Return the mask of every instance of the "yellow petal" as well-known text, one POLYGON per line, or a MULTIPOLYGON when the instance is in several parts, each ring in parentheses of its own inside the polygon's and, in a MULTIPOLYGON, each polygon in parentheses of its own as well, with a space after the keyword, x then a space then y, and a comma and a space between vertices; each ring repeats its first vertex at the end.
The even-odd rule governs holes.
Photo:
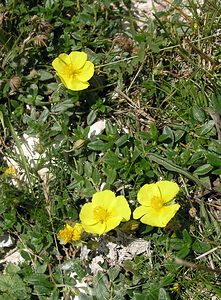
POLYGON ((59 73, 55 74, 61 79, 61 81, 65 86, 66 88, 67 86, 66 82, 70 81, 69 80, 69 77, 64 77, 66 76, 61 75, 61 73, 59 73))
POLYGON ((121 216, 115 216, 107 219, 105 232, 107 232, 115 228, 120 224, 122 219, 121 216))
POLYGON ((95 225, 93 224, 97 223, 95 219, 94 220, 94 215, 93 211, 94 209, 92 203, 87 203, 83 205, 80 212, 79 217, 82 223, 83 223, 87 225, 95 225))
POLYGON ((122 221, 128 221, 130 219, 131 211, 128 203, 124 196, 117 196, 116 199, 116 206, 117 212, 116 210, 117 215, 122 217, 122 221))
POLYGON ((53 60, 52 64, 53 68, 57 71, 55 72, 62 73, 64 68, 67 64, 70 64, 70 59, 68 55, 64 53, 60 54, 57 58, 53 60))
POLYGON ((174 205, 163 206, 161 210, 160 209, 159 219, 161 219, 162 225, 161 227, 165 227, 169 221, 173 218, 177 211, 179 210, 180 206, 179 204, 172 204, 174 205))
POLYGON ((74 229, 73 232, 72 237, 72 241, 76 241, 81 239, 82 230, 83 230, 82 224, 78 223, 76 223, 73 228, 74 229))
POLYGON ((133 217, 134 219, 138 219, 142 217, 144 215, 148 213, 148 211, 149 207, 144 206, 140 206, 136 208, 133 212, 133 217))
MULTIPOLYGON (((82 68, 86 62, 87 60, 87 54, 84 52, 74 51, 69 54, 69 58, 75 70, 78 70, 82 68)), ((86 81, 88 80, 84 80, 82 81, 86 81)))
POLYGON ((116 199, 115 195, 112 191, 108 190, 104 190, 104 191, 97 192, 93 195, 92 199, 92 203, 93 207, 100 206, 101 206, 107 210, 110 211, 114 207, 116 203, 116 199))
POLYGON ((151 184, 146 184, 142 187, 141 188, 138 192, 137 196, 138 202, 145 206, 151 206, 151 201, 153 197, 160 198, 161 196, 160 191, 158 187, 155 183, 151 184))
MULTIPOLYGON (((88 82, 82 82, 76 79, 76 76, 73 76, 69 77, 63 76, 62 79, 62 84, 63 82, 65 86, 69 89, 74 91, 78 91, 83 90, 87 88, 88 88, 89 84, 88 82)), ((60 76, 59 76, 60 78, 62 77, 60 76)))
POLYGON ((162 198, 164 202, 165 203, 170 201, 176 196, 179 191, 179 187, 175 182, 165 181, 160 181, 155 184, 159 187, 162 198))
POLYGON ((59 240, 60 238, 61 243, 65 244, 69 242, 71 242, 74 230, 75 229, 71 226, 67 224, 66 225, 64 229, 59 231, 58 236, 59 240))
POLYGON ((165 227, 167 224, 174 216, 178 210, 180 206, 181 205, 175 204, 174 205, 166 206, 164 206, 158 211, 150 207, 147 212, 140 220, 142 223, 153 226, 160 227, 165 227))
POLYGON ((96 234, 102 235, 101 234, 105 233, 106 228, 106 224, 105 223, 101 224, 103 223, 98 223, 94 225, 88 225, 84 223, 82 223, 82 225, 85 231, 89 233, 96 234))
POLYGON ((76 73, 76 78, 81 81, 85 82, 89 80, 94 74, 94 64, 92 62, 88 61, 87 61, 83 67, 76 73))

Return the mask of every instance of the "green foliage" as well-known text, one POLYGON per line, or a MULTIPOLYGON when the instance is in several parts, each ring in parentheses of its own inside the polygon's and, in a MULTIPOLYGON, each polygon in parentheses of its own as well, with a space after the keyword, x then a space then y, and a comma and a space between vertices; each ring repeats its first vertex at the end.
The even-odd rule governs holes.
MULTIPOLYGON (((204 272, 177 265, 175 257, 195 262, 198 256, 197 263, 220 269, 220 209, 221 139, 220 20, 221 10, 218 1, 175 1, 163 11, 156 11, 154 19, 146 19, 143 23, 144 27, 140 29, 130 1, 69 1, 53 0, 41 1, 9 0, 0 5, 0 47, 1 51, 0 86, 1 167, 0 182, 0 234, 8 232, 13 235, 24 262, 18 266, 9 264, 0 276, 0 299, 65 299, 79 294, 79 299, 132 299, 136 300, 189 299, 208 299, 213 295, 220 297, 220 284, 215 273, 204 272), (55 235, 68 222, 77 222, 81 206, 91 199, 92 195, 101 189, 109 189, 128 198, 132 210, 137 206, 137 192, 143 184, 157 181, 161 178, 175 181, 181 186, 177 201, 182 208, 164 230, 140 224, 136 229, 129 232, 134 239, 142 238, 151 241, 151 257, 139 255, 111 268, 105 261, 102 266, 106 271, 91 275, 89 264, 79 259, 79 246, 68 245, 62 246, 55 235), (95 65, 95 75, 90 81, 90 88, 78 93, 67 90, 56 77, 51 62, 61 53, 81 50, 86 52, 89 58, 95 65), (23 152, 23 133, 40 138, 35 149, 41 157, 35 164, 23 152), (105 130, 100 134, 89 138, 88 134, 91 124, 102 119, 106 120, 105 130), (6 173, 6 157, 15 160, 20 169, 16 175, 6 173), (86 276, 93 296, 85 295, 75 285, 86 276), (45 180, 39 176, 39 171, 45 167, 49 169, 45 180), (16 145, 17 153, 11 151, 16 145)), ((84 235, 82 244, 89 246, 91 237, 84 235)), ((5 250, 0 250, 1 260, 5 255, 5 250)), ((107 238, 111 238, 118 233, 112 232, 107 238)))

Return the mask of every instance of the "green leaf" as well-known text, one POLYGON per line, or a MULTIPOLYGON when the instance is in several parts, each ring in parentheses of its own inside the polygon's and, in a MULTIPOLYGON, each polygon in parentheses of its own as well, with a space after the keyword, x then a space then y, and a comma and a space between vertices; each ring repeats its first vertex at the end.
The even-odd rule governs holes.
POLYGON ((14 299, 17 300, 26 300, 30 299, 30 295, 27 294, 31 291, 30 290, 25 284, 20 277, 16 274, 12 275, 13 274, 7 275, 9 274, 2 274, 4 275, 0 275, 0 291, 7 294, 8 296, 8 300, 14 299))
POLYGON ((221 155, 221 145, 218 141, 214 140, 212 140, 208 145, 208 150, 212 152, 214 152, 220 155, 221 155))
POLYGON ((221 230, 220 223, 217 219, 218 218, 216 218, 211 214, 209 214, 209 215, 211 222, 212 227, 215 229, 217 236, 218 237, 220 237, 221 230))
POLYGON ((200 130, 198 132, 199 135, 205 135, 209 133, 213 128, 214 126, 214 122, 215 121, 211 120, 207 122, 200 128, 200 130))
POLYGON ((89 125, 93 124, 93 123, 95 120, 97 116, 97 115, 96 111, 92 110, 91 111, 87 117, 87 125, 89 125))
POLYGON ((169 126, 165 126, 163 129, 163 134, 161 134, 167 136, 167 138, 171 139, 172 143, 174 143, 174 136, 173 131, 169 126))
POLYGON ((29 94, 33 96, 34 99, 38 94, 38 85, 34 84, 31 84, 29 90, 29 94))
MULTIPOLYGON (((74 170, 73 172, 72 170, 71 175, 74 179, 77 183, 78 182, 83 181, 84 178, 76 172, 74 170)), ((71 182, 70 185, 67 187, 71 188, 69 187, 73 184, 71 182)))
POLYGON ((12 263, 9 263, 6 268, 6 273, 10 274, 14 274, 19 272, 20 271, 20 267, 12 263))
POLYGON ((127 271, 131 272, 133 275, 136 271, 137 267, 134 261, 126 260, 125 260, 123 264, 124 269, 127 271))
POLYGON ((140 150, 135 146, 133 152, 132 153, 131 162, 135 162, 135 161, 141 154, 140 150))
POLYGON ((95 168, 94 167, 92 174, 92 179, 95 184, 99 184, 100 180, 101 182, 101 177, 99 171, 95 168))
POLYGON ((170 285, 173 281, 174 279, 174 275, 170 273, 168 274, 166 274, 163 278, 161 282, 161 285, 164 286, 170 285))
POLYGON ((59 103, 55 105, 51 108, 51 112, 54 113, 59 113, 59 114, 64 112, 66 111, 70 108, 74 107, 74 105, 72 101, 73 100, 66 100, 61 103, 59 103))
POLYGON ((216 287, 217 286, 211 285, 207 283, 206 286, 209 285, 210 288, 215 292, 217 296, 221 298, 221 289, 216 287))
POLYGON ((189 233, 185 228, 183 231, 183 241, 186 243, 184 244, 191 245, 192 241, 192 239, 189 233))
POLYGON ((41 70, 38 70, 38 73, 40 76, 39 80, 41 81, 45 81, 53 78, 54 76, 50 73, 47 71, 43 69, 39 69, 41 70))
POLYGON ((185 131, 183 130, 179 130, 179 129, 175 131, 174 132, 174 136, 175 142, 177 142, 185 135, 185 131))
POLYGON ((210 165, 219 167, 220 165, 221 167, 221 159, 217 154, 213 153, 209 153, 205 156, 207 156, 207 159, 210 165))
MULTIPOLYGON (((12 277, 9 275, 3 274, 5 275, 0 275, 0 291, 3 292, 8 292, 13 284, 11 284, 12 278, 16 278, 17 280, 18 276, 16 275, 12 277)), ((20 276, 19 279, 20 281, 20 276)))
POLYGON ((115 143, 118 147, 120 147, 125 144, 128 140, 129 138, 129 134, 124 134, 126 135, 122 135, 115 143))
POLYGON ((154 153, 148 153, 147 155, 150 159, 151 160, 159 164, 164 166, 167 169, 175 172, 180 173, 187 177, 198 184, 198 185, 202 186, 202 184, 198 178, 194 176, 190 173, 177 165, 176 165, 172 162, 166 159, 162 158, 163 157, 154 153))
POLYGON ((210 172, 213 168, 214 167, 209 164, 205 164, 203 165, 198 167, 194 172, 194 174, 199 175, 204 175, 210 172))
POLYGON ((73 1, 67 1, 67 0, 63 2, 64 7, 72 7, 73 5, 73 1))
POLYGON ((114 182, 117 176, 117 173, 115 169, 110 167, 109 167, 105 169, 105 172, 107 176, 106 182, 110 185, 114 182))
POLYGON ((39 264, 35 270, 36 273, 40 273, 44 274, 46 271, 48 266, 46 262, 45 264, 40 265, 39 264))
POLYGON ((155 123, 151 123, 150 126, 150 132, 153 139, 153 140, 157 140, 158 136, 158 131, 157 127, 155 123))
POLYGON ((114 267, 110 269, 109 268, 108 275, 110 279, 110 281, 111 281, 113 282, 117 277, 121 269, 121 268, 117 266, 115 267, 114 267))
POLYGON ((214 111, 218 113, 219 113, 220 117, 221 115, 221 95, 217 93, 215 94, 213 94, 211 98, 211 102, 213 107, 214 107, 214 111))
POLYGON ((192 110, 193 116, 195 120, 201 122, 202 124, 205 120, 205 114, 203 110, 197 105, 194 105, 192 108, 192 110))
POLYGON ((139 131, 135 133, 135 137, 138 139, 144 140, 145 141, 149 141, 150 139, 150 134, 146 132, 140 131, 139 131))
POLYGON ((120 159, 119 158, 113 151, 109 151, 105 154, 104 158, 104 162, 108 165, 115 169, 121 168, 122 166, 122 160, 120 159))
POLYGON ((202 158, 204 158, 205 151, 203 150, 197 150, 191 157, 188 162, 189 165, 195 164, 194 163, 202 158))
POLYGON ((87 294, 80 293, 77 297, 77 299, 82 300, 93 300, 95 299, 91 296, 85 295, 87 294))
POLYGON ((170 243, 169 245, 171 250, 178 250, 183 249, 181 248, 185 245, 184 244, 183 240, 176 238, 172 238, 170 239, 170 243))
POLYGON ((100 140, 95 140, 97 141, 92 141, 87 144, 87 147, 92 150, 99 151, 104 151, 107 145, 107 144, 100 140))
POLYGON ((160 288, 159 291, 158 300, 171 300, 170 296, 168 294, 164 288, 160 288))
POLYGON ((138 300, 155 300, 156 298, 155 299, 148 294, 149 295, 145 295, 144 293, 134 293, 134 298, 131 299, 138 300))
POLYGON ((197 240, 192 244, 192 249, 199 254, 202 254, 210 250, 211 248, 210 244, 197 240))
POLYGON ((189 246, 187 246, 185 245, 184 247, 179 250, 176 254, 177 257, 180 258, 184 258, 189 254, 190 250, 189 246))
POLYGON ((24 280, 28 283, 32 285, 34 285, 35 289, 40 293, 46 293, 53 288, 53 284, 50 282, 49 277, 45 274, 38 273, 34 273, 30 275, 25 277, 24 280))
POLYGON ((200 219, 202 219, 202 221, 205 225, 206 222, 206 224, 210 224, 209 218, 208 216, 208 212, 203 201, 201 201, 200 204, 200 219))
POLYGON ((99 272, 95 275, 94 280, 94 285, 96 288, 94 290, 96 299, 103 300, 110 299, 110 295, 108 289, 109 282, 108 281, 107 275, 103 274, 105 273, 99 273, 99 272))
POLYGON ((110 135, 115 135, 119 132, 117 132, 117 127, 112 124, 109 120, 107 120, 105 126, 107 136, 110 135))
POLYGON ((221 168, 219 169, 217 169, 212 172, 212 174, 217 175, 221 175, 221 168))
POLYGON ((93 169, 91 164, 87 161, 84 163, 84 172, 87 177, 91 177, 93 169))

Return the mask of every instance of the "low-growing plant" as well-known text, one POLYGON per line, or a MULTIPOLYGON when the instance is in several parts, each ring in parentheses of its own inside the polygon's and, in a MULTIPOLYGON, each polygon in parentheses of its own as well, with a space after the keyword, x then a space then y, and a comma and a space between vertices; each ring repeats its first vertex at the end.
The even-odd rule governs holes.
POLYGON ((1 241, 5 241, 7 234, 13 239, 14 247, 0 247, 0 264, 3 271, 0 275, 0 299, 117 299, 151 300, 172 299, 217 299, 221 298, 220 276, 220 208, 221 140, 220 25, 220 1, 163 1, 163 10, 155 9, 153 18, 136 18, 133 1, 45 1, 19 1, 9 0, 0 5, 0 47, 1 51, 0 84, 1 167, 0 182, 0 225, 1 241))

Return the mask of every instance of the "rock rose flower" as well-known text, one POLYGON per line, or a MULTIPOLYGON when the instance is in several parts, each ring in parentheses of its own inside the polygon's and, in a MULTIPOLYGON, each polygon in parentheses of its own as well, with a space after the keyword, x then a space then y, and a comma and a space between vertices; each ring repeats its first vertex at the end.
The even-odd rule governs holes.
POLYGON ((180 205, 172 203, 171 202, 178 192, 179 191, 179 187, 176 183, 168 181, 158 181, 160 182, 149 184, 145 184, 139 191, 137 197, 138 201, 141 205, 134 210, 133 214, 133 218, 136 219, 141 218, 140 221, 145 224, 158 227, 165 227, 167 224, 174 216, 180 207, 180 205))
POLYGON ((58 239, 62 242, 60 243, 64 244, 75 241, 79 241, 81 238, 82 231, 83 229, 81 224, 79 223, 77 223, 73 226, 68 225, 70 224, 66 224, 64 229, 60 230, 58 234, 58 239))
POLYGON ((59 77, 64 85, 69 89, 75 91, 79 91, 88 88, 89 84, 87 81, 93 76, 94 72, 94 64, 87 60, 87 55, 85 52, 73 51, 69 55, 64 53, 60 54, 52 63, 53 68, 56 70, 56 73, 59 77))
POLYGON ((127 221, 130 219, 131 211, 129 207, 128 203, 124 196, 116 196, 113 192, 109 190, 104 190, 106 191, 97 192, 93 195, 91 203, 87 203, 82 206, 79 216, 83 227, 86 232, 92 233, 100 235, 109 231, 115 228, 123 221, 127 221))

